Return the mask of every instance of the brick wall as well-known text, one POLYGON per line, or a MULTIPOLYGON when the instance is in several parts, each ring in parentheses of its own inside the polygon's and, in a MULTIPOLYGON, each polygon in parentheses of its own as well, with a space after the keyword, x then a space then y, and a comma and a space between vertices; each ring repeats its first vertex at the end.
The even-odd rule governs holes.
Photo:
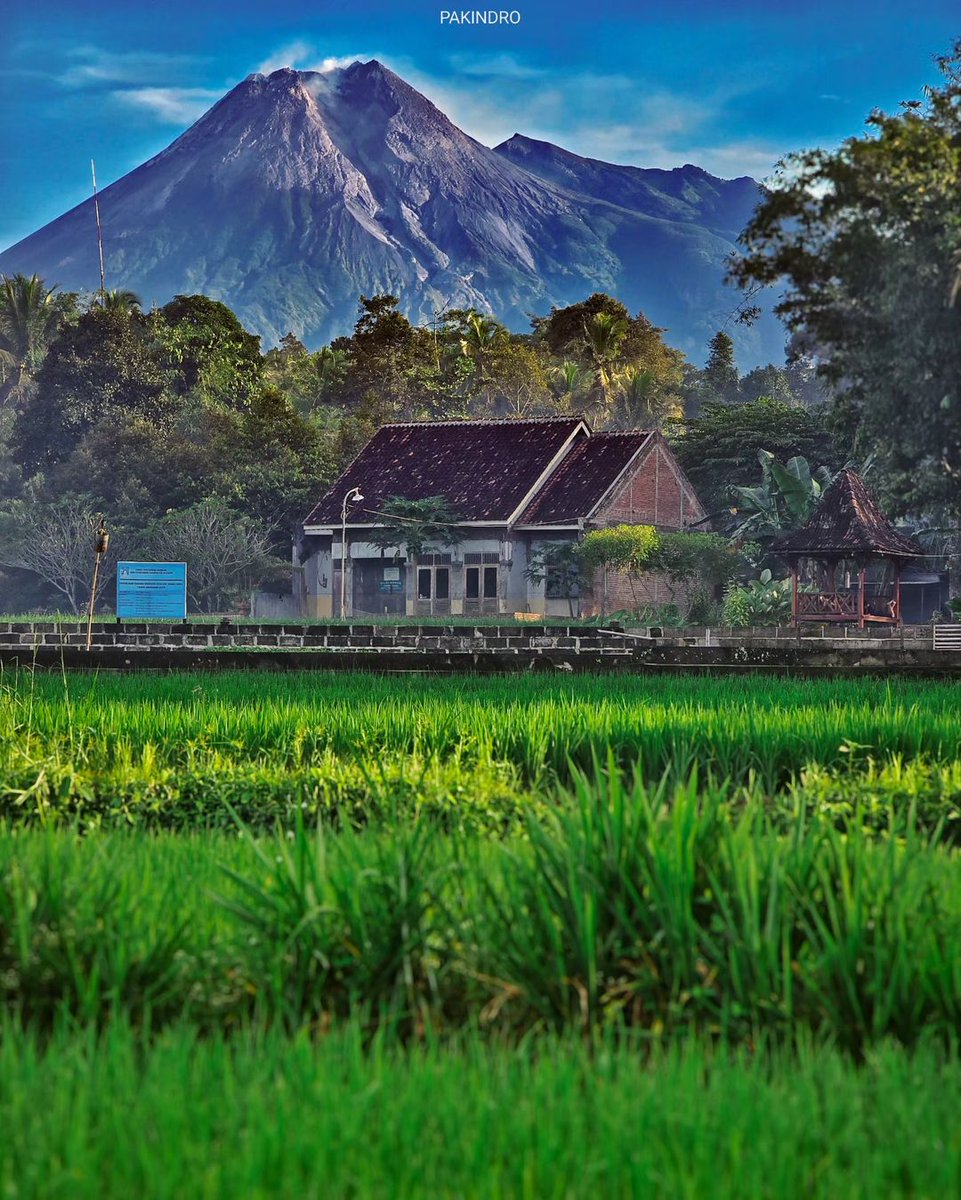
MULTIPOLYGON (((665 531, 680 530, 702 519, 706 514, 695 492, 663 438, 657 434, 651 447, 639 460, 634 470, 595 517, 597 526, 628 525, 651 525, 665 531)), ((690 599, 686 590, 653 573, 631 580, 624 573, 598 572, 591 588, 582 596, 582 614, 586 616, 675 603, 684 615, 690 599)))

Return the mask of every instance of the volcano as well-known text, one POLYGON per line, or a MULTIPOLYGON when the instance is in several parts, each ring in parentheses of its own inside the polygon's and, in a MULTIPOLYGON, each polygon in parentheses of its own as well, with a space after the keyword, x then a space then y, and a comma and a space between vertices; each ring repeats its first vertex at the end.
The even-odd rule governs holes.
MULTIPOLYGON (((322 73, 283 69, 243 80, 165 150, 100 192, 107 285, 135 290, 146 304, 163 303, 177 293, 203 293, 224 301, 269 345, 290 330, 312 348, 352 329, 359 296, 392 291, 415 324, 430 321, 445 307, 473 307, 496 315, 517 331, 529 329, 529 315, 575 302, 596 291, 606 291, 668 330, 667 339, 700 362, 711 334, 730 322, 740 296, 724 282, 726 256, 762 192, 753 179, 720 180, 691 165, 666 172, 603 163, 518 134, 492 150, 465 134, 425 97, 375 59, 322 73)), ((95 290, 99 277, 92 199, 76 207, 1 254, 0 273, 32 272, 68 290, 95 290)), ((741 368, 783 358, 784 330, 769 311, 737 338, 741 368)))

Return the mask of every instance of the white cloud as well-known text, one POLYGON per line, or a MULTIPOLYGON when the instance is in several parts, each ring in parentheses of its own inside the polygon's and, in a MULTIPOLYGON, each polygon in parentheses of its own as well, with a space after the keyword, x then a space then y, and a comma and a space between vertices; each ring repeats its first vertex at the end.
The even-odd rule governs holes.
POLYGON ((264 60, 256 69, 259 73, 268 74, 285 67, 322 73, 348 66, 359 59, 373 57, 369 55, 359 54, 340 56, 320 56, 313 45, 304 41, 295 41, 284 46, 264 60))
POLYGON ((92 46, 84 46, 71 49, 67 55, 74 62, 57 75, 58 82, 65 87, 82 89, 110 84, 169 84, 171 77, 181 74, 201 60, 189 55, 175 55, 145 51, 111 52, 92 46))
POLYGON ((502 79, 536 79, 543 78, 549 73, 544 69, 520 62, 511 54, 504 53, 487 57, 479 56, 455 55, 450 58, 451 66, 461 74, 469 76, 497 78, 502 79))
POLYGON ((117 99, 147 111, 159 120, 165 123, 180 125, 192 123, 211 107, 224 94, 220 90, 200 88, 153 87, 123 89, 115 93, 117 99))
POLYGON ((758 180, 770 176, 785 147, 759 140, 718 136, 726 103, 758 86, 757 81, 745 79, 696 95, 650 87, 641 79, 615 73, 583 72, 566 76, 562 85, 533 70, 513 76, 509 100, 505 98, 504 77, 512 68, 508 55, 476 61, 473 71, 465 71, 465 60, 457 56, 450 60, 453 73, 442 78, 425 74, 412 64, 400 61, 388 64, 435 103, 460 127, 485 145, 494 146, 517 132, 556 144, 582 156, 631 165, 669 169, 691 162, 724 178, 750 175, 758 180), (611 113, 611 120, 598 123, 598 114, 611 113))

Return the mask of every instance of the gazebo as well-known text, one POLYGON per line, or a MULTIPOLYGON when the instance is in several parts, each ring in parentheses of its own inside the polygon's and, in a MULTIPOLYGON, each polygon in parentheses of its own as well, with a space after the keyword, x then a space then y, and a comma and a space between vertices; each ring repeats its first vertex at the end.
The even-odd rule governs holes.
POLYGON ((901 618, 900 575, 905 562, 925 557, 919 543, 896 530, 883 514, 857 472, 845 468, 826 489, 811 517, 804 526, 775 540, 772 549, 791 564, 793 583, 793 623, 807 622, 864 624, 873 623, 897 625, 901 618))

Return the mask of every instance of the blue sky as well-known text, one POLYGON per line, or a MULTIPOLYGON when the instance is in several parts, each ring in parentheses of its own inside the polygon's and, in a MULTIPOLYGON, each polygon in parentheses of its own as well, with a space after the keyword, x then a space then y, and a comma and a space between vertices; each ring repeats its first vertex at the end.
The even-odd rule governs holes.
POLYGON ((784 152, 817 144, 831 145, 862 130, 865 116, 875 106, 892 109, 938 77, 931 56, 946 52, 961 32, 957 0, 926 0, 911 6, 889 0, 650 0, 496 0, 521 12, 519 26, 441 25, 440 11, 454 4, 375 0, 54 0, 0 0, 0 177, 4 184, 0 209, 0 248, 7 247, 84 198, 89 193, 89 159, 95 156, 101 187, 164 147, 245 74, 286 65, 315 68, 327 61, 378 57, 424 92, 466 131, 490 146, 518 131, 609 161, 668 167, 692 161, 725 178, 746 174, 762 179, 784 152))

